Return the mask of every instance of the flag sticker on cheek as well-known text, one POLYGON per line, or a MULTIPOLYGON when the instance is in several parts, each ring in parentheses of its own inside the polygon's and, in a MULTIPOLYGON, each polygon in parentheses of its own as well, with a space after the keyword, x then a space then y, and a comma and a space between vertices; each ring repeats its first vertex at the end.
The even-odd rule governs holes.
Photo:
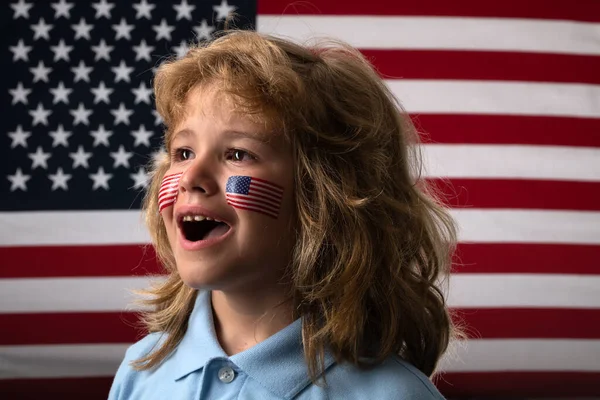
POLYGON ((228 178, 226 186, 226 195, 227 203, 236 208, 261 213, 276 219, 278 217, 283 195, 283 187, 266 180, 248 176, 232 176, 228 178))
POLYGON ((159 191, 158 199, 159 207, 159 213, 161 213, 163 209, 172 205, 175 203, 179 189, 179 182, 181 177, 184 173, 179 173, 167 175, 163 178, 159 191))

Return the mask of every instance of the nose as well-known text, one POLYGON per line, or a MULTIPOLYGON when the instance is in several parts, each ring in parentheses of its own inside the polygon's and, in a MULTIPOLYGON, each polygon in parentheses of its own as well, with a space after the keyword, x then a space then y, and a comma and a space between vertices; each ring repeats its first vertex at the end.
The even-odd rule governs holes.
POLYGON ((180 193, 186 193, 190 194, 197 193, 207 195, 211 195, 218 192, 218 183, 216 179, 216 172, 215 165, 210 154, 205 154, 203 155, 196 155, 196 157, 190 161, 180 180, 180 193))

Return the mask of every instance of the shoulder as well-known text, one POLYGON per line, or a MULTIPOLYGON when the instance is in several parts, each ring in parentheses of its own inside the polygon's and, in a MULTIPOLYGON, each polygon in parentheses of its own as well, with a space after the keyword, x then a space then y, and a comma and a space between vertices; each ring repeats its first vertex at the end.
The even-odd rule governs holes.
POLYGON ((369 369, 361 369, 349 364, 336 365, 326 372, 327 385, 332 399, 340 398, 349 399, 375 398, 380 399, 443 400, 444 398, 427 376, 411 364, 396 356, 392 356, 381 364, 369 369))
POLYGON ((147 335, 135 343, 128 347, 126 352, 124 361, 128 359, 131 361, 145 356, 154 350, 162 343, 166 336, 162 333, 152 333, 147 335))
POLYGON ((147 355, 160 345, 164 338, 164 335, 160 333, 153 333, 146 336, 137 342, 129 346, 121 363, 115 375, 109 394, 109 400, 113 400, 129 398, 136 387, 139 386, 139 379, 144 380, 147 371, 138 371, 132 368, 130 363, 147 355))

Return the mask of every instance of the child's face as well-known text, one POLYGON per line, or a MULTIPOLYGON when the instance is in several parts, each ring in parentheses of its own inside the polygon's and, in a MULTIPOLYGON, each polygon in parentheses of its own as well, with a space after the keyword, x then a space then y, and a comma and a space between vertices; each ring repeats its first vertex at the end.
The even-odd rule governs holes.
POLYGON ((185 283, 198 289, 261 291, 271 289, 281 277, 290 260, 294 237, 292 226, 294 200, 293 187, 293 173, 294 163, 290 145, 279 135, 265 132, 262 126, 234 112, 232 103, 224 96, 219 96, 209 87, 198 87, 191 91, 186 104, 186 115, 175 128, 171 140, 170 168, 166 175, 182 173, 175 202, 161 211, 179 273, 185 283), (282 194, 272 193, 267 203, 246 209, 245 205, 256 200, 240 200, 236 207, 227 203, 235 200, 237 193, 231 193, 234 181, 246 181, 248 176, 256 182, 260 179, 282 188, 282 194), (224 221, 227 225, 209 221, 196 222, 206 217, 224 221))

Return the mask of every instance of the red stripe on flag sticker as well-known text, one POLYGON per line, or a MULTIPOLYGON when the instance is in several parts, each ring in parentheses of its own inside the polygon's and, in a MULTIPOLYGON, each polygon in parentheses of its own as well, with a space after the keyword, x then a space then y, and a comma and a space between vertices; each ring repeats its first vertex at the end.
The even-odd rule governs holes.
POLYGON ((600 267, 597 262, 600 258, 600 245, 560 244, 520 243, 459 243, 454 259, 453 273, 457 274, 466 273, 478 273, 485 274, 489 273, 558 274, 596 275, 600 273, 600 267))
MULTIPOLYGON (((260 188, 255 186, 251 186, 249 191, 247 195, 243 194, 244 193, 239 193, 240 196, 252 196, 263 199, 272 201, 279 204, 283 198, 282 194, 276 193, 271 193, 268 189, 260 188)), ((232 194, 235 192, 227 192, 227 194, 232 194)))
POLYGON ((228 200, 228 204, 232 205, 232 206, 242 210, 258 212, 274 218, 277 218, 278 214, 275 214, 263 208, 260 208, 242 205, 238 204, 234 204, 229 201, 228 200))
POLYGON ((265 204, 255 203, 257 202, 238 200, 232 199, 228 199, 228 203, 233 206, 236 207, 238 206, 254 208, 257 209, 262 210, 269 213, 274 215, 274 216, 278 215, 278 210, 264 205, 265 204))
POLYGON ((279 210, 280 201, 273 200, 272 198, 255 194, 251 195, 246 195, 227 193, 225 197, 234 201, 239 200, 246 200, 250 201, 250 200, 254 199, 257 204, 263 204, 272 206, 275 210, 279 210))
POLYGON ((174 174, 166 175, 163 179, 161 183, 161 187, 170 185, 177 184, 183 173, 178 173, 174 174))
POLYGON ((170 179, 169 182, 164 181, 161 185, 161 190, 158 192, 161 193, 165 190, 169 190, 176 189, 178 188, 179 178, 175 178, 177 179, 170 179))
POLYGON ((281 195, 283 192, 283 187, 277 184, 258 178, 252 177, 252 182, 256 184, 257 186, 261 186, 272 190, 275 192, 279 192, 281 195))
POLYGON ((594 182, 514 179, 466 179, 454 178, 452 179, 426 179, 440 189, 442 200, 450 207, 465 208, 503 208, 528 209, 600 211, 600 182, 594 182))
POLYGON ((178 181, 179 180, 168 183, 164 183, 161 187, 159 193, 159 197, 160 197, 166 193, 172 193, 177 191, 178 187, 178 181))
POLYGON ((178 188, 170 188, 172 189, 167 189, 160 193, 158 200, 159 200, 159 203, 163 203, 167 202, 172 199, 176 198, 178 192, 178 188))
POLYGON ((515 81, 581 83, 600 84, 600 57, 593 57, 582 55, 492 51, 406 50, 388 49, 362 49, 362 54, 369 60, 384 79, 441 79, 515 81), (544 64, 544 68, 539 67, 544 64))
POLYGON ((15 345, 60 344, 109 343, 132 343, 140 339, 143 335, 138 314, 131 312, 92 312, 88 313, 38 313, 16 314, 0 314, 0 326, 4 327, 0 331, 0 346, 15 345))
MULTIPOLYGON (((248 193, 248 196, 253 196, 254 197, 272 201, 279 205, 283 197, 280 193, 273 193, 268 190, 262 188, 258 188, 254 186, 251 186, 248 193)), ((241 193, 227 192, 227 194, 234 194, 238 195, 247 196, 246 194, 241 193)))
POLYGON ((453 320, 459 324, 465 331, 470 339, 498 339, 519 338, 542 339, 559 339, 563 338, 584 339, 600 339, 600 309, 536 308, 525 309, 517 308, 493 308, 471 309, 460 308, 453 310, 453 320))
POLYGON ((161 204, 169 202, 170 200, 174 200, 177 196, 178 192, 178 188, 170 188, 172 189, 167 189, 160 193, 158 198, 159 204, 161 204))
POLYGON ((438 16, 522 18, 594 21, 600 21, 600 4, 594 0, 581 1, 574 4, 564 1, 531 0, 526 2, 518 0, 508 0, 500 2, 483 2, 476 0, 466 0, 459 2, 449 2, 441 0, 423 2, 417 1, 380 0, 372 2, 357 0, 352 0, 341 2, 335 2, 328 0, 313 0, 309 2, 289 2, 277 0, 262 0, 257 3, 258 13, 264 15, 268 14, 277 15, 285 14, 296 15, 373 15, 438 16))
POLYGON ((175 201, 177 196, 175 195, 173 195, 173 197, 168 198, 163 201, 159 203, 159 213, 162 212, 163 209, 172 205, 175 201))
POLYGON ((177 197, 179 181, 183 173, 177 173, 175 174, 171 174, 164 177, 159 190, 158 200, 159 202, 159 213, 165 208, 173 204, 177 197))
MULTIPOLYGON (((445 397, 463 397, 472 398, 474 393, 478 396, 490 396, 494 397, 503 396, 522 399, 527 396, 538 398, 545 396, 549 398, 563 397, 567 399, 584 396, 600 396, 600 372, 585 372, 553 371, 535 372, 523 371, 507 372, 454 372, 442 373, 434 377, 433 381, 445 397)), ((556 368, 560 369, 560 364, 556 364, 556 368)))
POLYGON ((153 247, 149 245, 118 245, 90 246, 46 246, 0 247, 0 256, 3 266, 0 270, 0 278, 70 277, 117 276, 128 276, 133 275, 140 276, 161 274, 165 272, 158 261, 153 247))
POLYGON ((159 202, 166 202, 172 199, 176 198, 178 192, 177 188, 169 187, 171 188, 164 188, 159 194, 159 202))
POLYGON ((539 116, 483 115, 467 114, 463 115, 441 114, 421 114, 410 116, 425 143, 470 144, 532 144, 560 146, 600 147, 600 135, 589 134, 591 132, 600 132, 600 118, 580 118, 539 116))
POLYGON ((270 192, 268 189, 254 186, 252 186, 249 191, 249 195, 253 195, 253 196, 272 200, 276 202, 277 202, 281 201, 282 197, 282 195, 275 193, 270 192))

